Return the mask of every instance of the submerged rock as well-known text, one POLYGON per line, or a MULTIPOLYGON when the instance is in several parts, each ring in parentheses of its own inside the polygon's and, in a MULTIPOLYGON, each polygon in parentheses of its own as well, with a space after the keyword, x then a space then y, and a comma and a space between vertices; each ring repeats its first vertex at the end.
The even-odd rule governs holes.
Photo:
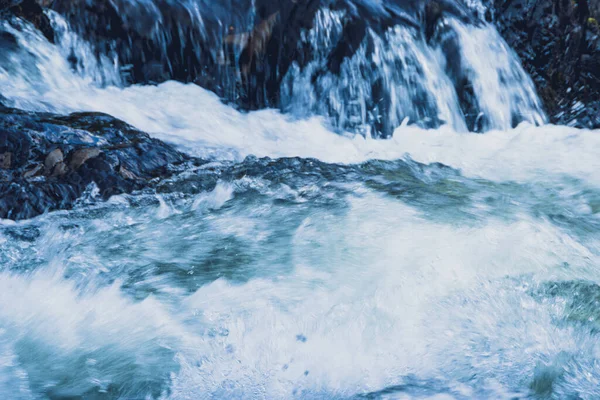
POLYGON ((98 198, 105 199, 116 194, 132 192, 151 185, 155 179, 171 176, 178 166, 190 161, 189 157, 160 141, 152 138, 121 121, 107 115, 98 113, 79 113, 63 116, 44 113, 29 113, 0 106, 0 217, 16 220, 30 218, 51 210, 70 209, 91 185, 98 187, 98 198))

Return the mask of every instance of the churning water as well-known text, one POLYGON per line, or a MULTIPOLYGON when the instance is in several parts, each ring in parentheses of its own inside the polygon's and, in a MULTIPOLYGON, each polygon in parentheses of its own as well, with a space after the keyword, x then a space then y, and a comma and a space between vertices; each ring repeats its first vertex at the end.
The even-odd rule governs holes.
MULTIPOLYGON (((464 73, 470 77, 487 134, 469 133, 440 51, 423 46, 398 27, 377 44, 380 65, 369 75, 354 76, 362 61, 360 52, 334 76, 322 76, 316 84, 292 69, 286 84, 291 115, 272 110, 241 113, 199 86, 170 82, 155 86, 121 86, 117 62, 103 56, 98 63, 91 48, 71 33, 56 14, 53 23, 64 28, 58 46, 50 45, 26 25, 8 27, 23 46, 0 61, 0 87, 9 104, 20 108, 64 113, 81 110, 106 112, 210 162, 162 183, 156 191, 117 196, 102 204, 83 200, 75 210, 55 212, 23 222, 0 222, 0 397, 14 399, 371 398, 375 399, 558 398, 600 398, 600 133, 542 124, 545 120, 529 80, 492 27, 455 26, 452 31, 460 37, 464 73), (343 130, 366 124, 369 108, 357 103, 380 78, 396 96, 388 115, 398 127, 390 140, 379 140, 343 130), (438 129, 425 129, 417 122, 426 118, 438 119, 438 129), (79 68, 66 61, 71 50, 78 50, 79 68), (511 127, 516 112, 524 123, 511 127)), ((335 12, 319 17, 335 34, 335 12)))

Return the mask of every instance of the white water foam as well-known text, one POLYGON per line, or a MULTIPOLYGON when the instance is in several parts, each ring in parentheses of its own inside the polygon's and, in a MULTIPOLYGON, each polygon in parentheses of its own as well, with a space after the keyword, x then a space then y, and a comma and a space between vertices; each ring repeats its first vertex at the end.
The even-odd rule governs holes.
MULTIPOLYGON (((494 215, 468 226, 432 221, 398 200, 357 187, 343 212, 315 208, 292 233, 289 247, 266 247, 270 252, 287 251, 291 272, 237 283, 219 279, 189 294, 165 278, 153 277, 165 295, 134 302, 116 282, 105 288, 75 284, 97 279, 87 267, 80 270, 84 277, 70 277, 58 266, 30 274, 0 273, 0 393, 12 393, 14 398, 34 398, 33 392, 67 396, 121 384, 126 396, 156 385, 157 397, 175 399, 224 398, 317 398, 352 395, 399 384, 407 375, 442 383, 441 387, 464 397, 509 398, 526 394, 510 392, 511 387, 529 387, 539 365, 551 365, 567 355, 578 359, 574 368, 565 368, 564 380, 585 398, 599 398, 596 362, 600 355, 597 338, 583 329, 555 324, 562 317, 560 305, 535 301, 528 291, 535 283, 569 278, 598 281, 599 243, 593 236, 585 243, 543 218, 525 212, 508 221, 494 215)), ((458 133, 448 128, 428 131, 406 126, 397 129, 393 138, 385 141, 332 133, 318 118, 297 121, 270 109, 246 114, 221 103, 216 96, 196 86, 170 82, 154 87, 99 88, 70 69, 64 58, 48 45, 46 56, 32 64, 45 77, 32 85, 31 77, 0 67, 0 86, 11 104, 32 110, 64 112, 97 110, 114 115, 155 136, 178 144, 183 150, 206 157, 240 160, 246 155, 315 157, 328 162, 356 163, 371 159, 396 159, 408 155, 419 162, 441 162, 460 169, 466 176, 479 176, 500 181, 553 182, 566 175, 599 186, 600 133, 563 127, 522 125, 512 131, 496 131, 481 135, 458 133)), ((221 228, 236 237, 260 238, 275 223, 268 204, 256 211, 245 205, 235 214, 209 214, 210 232, 221 228)), ((220 208, 237 196, 230 185, 221 182, 212 193, 201 195, 192 206, 196 213, 220 208)), ((56 255, 58 265, 74 240, 54 234, 53 227, 37 256, 56 255)), ((116 218, 92 219, 83 234, 109 234, 119 222, 116 218)), ((155 220, 140 221, 150 227, 180 215, 161 200, 155 220)), ((151 244, 143 253, 166 252, 160 237, 151 231, 151 244)), ((77 254, 80 259, 102 267, 103 259, 93 252, 77 254)), ((121 210, 122 218, 137 224, 135 210, 121 210)), ((273 269, 266 257, 259 269, 273 269)), ((17 227, 38 222, 13 223, 17 227)), ((23 240, 22 247, 36 247, 23 240)))
POLYGON ((3 95, 12 100, 12 105, 18 108, 52 110, 52 97, 58 95, 62 90, 68 97, 79 92, 84 93, 95 87, 120 84, 117 62, 102 55, 98 60, 92 47, 71 31, 63 18, 56 13, 48 12, 48 16, 52 20, 56 35, 56 45, 52 45, 32 26, 24 21, 16 20, 11 23, 2 20, 0 28, 16 38, 19 48, 15 51, 3 50, 3 56, 0 60, 0 90, 3 95), (72 55, 77 61, 73 66, 68 60, 72 55))
POLYGON ((522 67, 518 58, 502 38, 495 28, 487 24, 480 28, 462 24, 455 20, 449 20, 448 24, 457 35, 460 43, 460 55, 449 55, 463 59, 461 66, 464 74, 470 78, 480 114, 480 118, 485 116, 491 129, 500 130, 509 130, 512 126, 514 116, 520 121, 526 121, 532 124, 540 125, 546 122, 541 103, 536 93, 534 84, 522 67))
POLYGON ((455 132, 447 126, 431 131, 409 126, 398 127, 390 140, 376 140, 356 135, 340 135, 328 129, 319 118, 295 120, 274 110, 266 110, 249 113, 242 113, 224 104, 213 94, 194 85, 168 82, 157 86, 135 86, 123 89, 112 87, 101 89, 87 86, 70 91, 51 91, 41 94, 34 105, 16 101, 18 105, 33 109, 49 109, 61 113, 92 110, 107 113, 121 119, 154 136, 179 145, 185 151, 201 157, 240 160, 248 155, 276 157, 313 157, 327 162, 346 163, 357 163, 372 159, 398 159, 408 155, 414 160, 425 163, 440 162, 459 169, 468 176, 476 176, 496 180, 513 180, 520 181, 545 179, 549 176, 566 175, 600 186, 600 177, 597 173, 597 163, 600 152, 600 134, 596 131, 581 130, 569 127, 548 125, 540 127, 523 124, 511 131, 492 131, 483 135, 455 132))
MULTIPOLYGON (((30 389, 37 393, 44 392, 45 388, 54 387, 49 393, 55 397, 66 397, 94 390, 107 391, 114 385, 121 385, 124 395, 137 396, 137 391, 155 385, 158 394, 165 390, 164 382, 168 380, 170 373, 177 370, 177 364, 173 359, 177 348, 202 347, 178 320, 169 314, 168 307, 150 298, 138 303, 133 302, 122 295, 119 282, 105 289, 77 288, 75 283, 62 277, 64 271, 50 268, 31 274, 18 275, 5 272, 0 273, 0 304, 4 305, 0 311, 0 359, 12 357, 26 383, 18 390, 14 391, 15 395, 22 394, 24 398, 31 398, 30 389), (71 377, 67 383, 65 377, 71 377)), ((7 370, 7 366, 0 362, 0 373, 3 377, 20 375, 7 370)), ((4 385, 0 385, 0 393, 13 393, 13 390, 4 391, 4 385)))
POLYGON ((176 398, 184 398, 205 388, 214 387, 222 397, 241 397, 258 389, 267 398, 287 398, 291 390, 315 396, 331 393, 348 396, 358 392, 380 389, 396 382, 398 377, 412 374, 433 378, 446 372, 450 375, 459 362, 466 369, 486 359, 485 353, 470 360, 455 353, 473 337, 478 344, 488 341, 496 344, 498 353, 516 363, 507 381, 501 358, 489 362, 490 382, 495 372, 504 385, 532 367, 518 353, 532 346, 538 346, 537 352, 558 352, 574 341, 568 331, 551 342, 520 341, 522 333, 531 329, 546 338, 554 329, 547 311, 529 309, 493 295, 499 288, 525 300, 525 294, 509 288, 514 282, 502 282, 504 277, 534 274, 554 277, 563 257, 583 260, 590 253, 550 226, 526 220, 513 224, 497 221, 472 229, 458 229, 421 220, 409 207, 367 196, 354 202, 347 217, 333 225, 327 216, 313 215, 296 231, 294 241, 294 273, 275 280, 255 280, 241 286, 219 281, 203 287, 184 303, 196 309, 205 319, 228 329, 228 335, 223 344, 207 361, 210 379, 191 365, 175 380, 176 398), (475 306, 451 295, 466 290, 481 291, 473 297, 494 311, 470 332, 461 332, 475 306), (510 320, 513 328, 502 330, 491 329, 485 324, 498 325, 510 320), (315 258, 315 237, 319 237, 323 258, 315 258), (228 345, 232 346, 232 356, 223 354, 228 345), (510 347, 518 341, 517 350, 510 347), (328 237, 320 235, 324 228, 328 237), (441 244, 432 249, 431 243, 441 244))
POLYGON ((399 26, 389 29, 382 37, 370 30, 356 54, 341 64, 339 74, 328 73, 328 59, 343 32, 345 13, 326 10, 318 11, 313 27, 304 37, 305 44, 310 45, 314 60, 301 69, 296 64, 287 75, 282 93, 284 108, 295 115, 329 115, 335 128, 354 128, 371 137, 369 123, 386 120, 391 127, 399 126, 405 119, 420 123, 431 123, 433 119, 448 124, 458 131, 467 131, 453 85, 439 64, 433 50, 429 48, 418 32, 411 28, 399 26), (371 103, 387 102, 379 96, 390 97, 385 111, 371 103), (367 50, 366 42, 372 42, 373 51, 367 50), (381 86, 376 93, 375 86, 381 86))
MULTIPOLYGON (((39 392, 48 386, 56 396, 119 385, 133 393, 153 383, 167 399, 238 398, 324 398, 373 391, 401 382, 404 376, 416 376, 424 380, 437 380, 466 397, 478 396, 508 399, 511 387, 527 385, 538 362, 585 349, 584 362, 600 352, 597 341, 570 328, 558 329, 553 321, 561 310, 535 302, 527 292, 527 283, 576 276, 597 278, 598 255, 552 225, 525 215, 513 222, 491 218, 476 226, 456 226, 425 220, 414 209, 392 199, 363 191, 352 198, 343 218, 327 209, 313 211, 293 233, 290 248, 292 272, 236 284, 219 278, 190 295, 171 289, 171 300, 162 302, 151 296, 138 303, 127 298, 117 282, 107 288, 79 287, 59 269, 22 275, 0 272, 0 304, 11 305, 0 309, 0 360, 13 358, 22 370, 0 369, 11 376, 22 374, 25 385, 39 392), (481 375, 476 381, 460 384, 460 379, 476 372, 481 375)), ((271 268, 267 258, 259 268, 271 268)), ((580 387, 598 395, 597 389, 580 387)))
MULTIPOLYGON (((58 112, 93 111, 104 112, 121 119, 154 136, 179 145, 185 151, 201 157, 240 160, 248 155, 276 157, 313 157, 327 162, 358 163, 370 159, 397 159, 408 155, 417 161, 426 163, 439 162, 461 169, 464 174, 498 180, 534 180, 559 175, 568 175, 600 186, 600 177, 597 173, 597 156, 600 152, 600 136, 598 132, 546 125, 539 127, 523 124, 511 131, 494 131, 481 135, 457 132, 447 126, 434 130, 425 130, 412 126, 400 126, 390 140, 375 140, 358 135, 333 133, 321 118, 295 119, 270 109, 244 114, 221 102, 216 95, 197 86, 168 82, 157 86, 99 87, 89 75, 71 70, 60 47, 51 45, 25 26, 23 31, 11 30, 31 53, 33 73, 27 68, 18 68, 23 59, 16 59, 8 67, 0 62, 0 86, 10 105, 25 109, 58 112)), ((104 64, 102 76, 111 76, 113 65, 104 64)), ((80 43, 72 38, 64 43, 80 43)), ((78 51, 84 55, 89 51, 84 48, 78 51)))

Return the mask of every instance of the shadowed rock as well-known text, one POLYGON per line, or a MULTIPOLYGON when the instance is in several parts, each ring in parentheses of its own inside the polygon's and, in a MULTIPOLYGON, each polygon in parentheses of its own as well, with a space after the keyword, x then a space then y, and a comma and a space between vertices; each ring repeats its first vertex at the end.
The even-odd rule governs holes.
POLYGON ((600 0, 495 0, 487 2, 495 8, 495 23, 508 44, 517 52, 526 70, 533 79, 552 123, 567 124, 585 128, 600 128, 600 30, 598 22, 600 18, 600 0))
POLYGON ((50 42, 54 43, 54 31, 50 21, 44 12, 42 6, 47 7, 49 2, 44 0, 0 0, 0 14, 3 13, 16 16, 28 21, 34 25, 50 42))
POLYGON ((151 185, 155 178, 170 177, 177 168, 191 159, 164 143, 152 138, 121 121, 107 115, 96 113, 78 113, 63 117, 45 113, 31 113, 0 107, 0 218, 25 219, 53 210, 71 208, 92 183, 98 187, 98 198, 105 199, 116 194, 132 192, 151 185))

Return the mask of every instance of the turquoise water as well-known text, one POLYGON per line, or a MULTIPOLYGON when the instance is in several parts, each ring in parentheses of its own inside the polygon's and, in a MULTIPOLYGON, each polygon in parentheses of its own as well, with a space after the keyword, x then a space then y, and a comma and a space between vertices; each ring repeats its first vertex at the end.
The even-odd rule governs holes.
POLYGON ((241 163, 214 163, 165 183, 159 193, 119 196, 104 204, 86 205, 19 223, 3 222, 1 229, 0 318, 1 390, 18 398, 327 398, 433 398, 569 397, 592 398, 598 396, 598 335, 600 189, 566 176, 550 183, 498 181, 464 177, 459 171, 437 164, 425 165, 409 160, 369 162, 349 165, 329 164, 309 159, 248 159, 241 163))
MULTIPOLYGON (((0 221, 0 397, 10 399, 342 399, 599 398, 600 206, 600 133, 566 127, 523 124, 511 129, 510 116, 518 99, 531 99, 527 121, 543 123, 532 86, 493 30, 463 31, 463 55, 475 77, 481 109, 488 113, 495 129, 481 135, 466 132, 449 119, 437 129, 425 130, 405 118, 388 141, 343 131, 320 113, 315 97, 293 97, 299 110, 291 115, 272 110, 242 113, 198 86, 169 82, 154 86, 118 86, 117 67, 108 58, 94 59, 92 49, 63 27, 63 40, 54 47, 25 25, 12 32, 25 49, 0 62, 0 88, 10 105, 33 111, 99 111, 109 113, 208 162, 159 184, 158 189, 113 197, 107 202, 97 202, 93 185, 75 209, 50 213, 25 222, 0 221), (72 71, 66 59, 69 49, 76 49, 85 71, 72 71), (500 76, 518 80, 505 87, 498 84, 500 76)), ((442 116, 456 111, 444 80, 426 67, 419 76, 442 116)), ((428 67, 436 55, 412 42, 398 44, 428 67)), ((400 76, 392 70, 386 75, 408 85, 415 76, 400 76)), ((344 94, 344 82, 327 88, 344 94)))

